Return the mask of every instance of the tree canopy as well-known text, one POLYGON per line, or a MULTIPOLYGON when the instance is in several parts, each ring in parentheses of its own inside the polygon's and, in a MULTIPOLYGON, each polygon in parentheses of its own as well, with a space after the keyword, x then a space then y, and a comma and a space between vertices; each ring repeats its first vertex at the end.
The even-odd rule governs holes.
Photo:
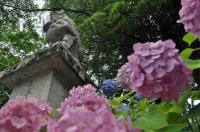
POLYGON ((0 49, 0 70, 2 70, 14 64, 15 64, 24 58, 25 56, 29 55, 41 47, 42 38, 41 40, 41 38, 35 30, 35 22, 34 17, 37 13, 32 13, 26 12, 26 10, 24 9, 31 8, 36 8, 36 6, 32 0, 2 0, 4 1, 0 1, 0 49))

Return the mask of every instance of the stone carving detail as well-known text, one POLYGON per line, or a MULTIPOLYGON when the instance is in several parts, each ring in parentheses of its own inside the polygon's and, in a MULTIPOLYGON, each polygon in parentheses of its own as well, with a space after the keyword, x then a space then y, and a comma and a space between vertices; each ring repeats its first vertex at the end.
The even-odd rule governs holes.
POLYGON ((80 46, 80 39, 79 34, 76 30, 75 28, 75 24, 72 19, 67 16, 63 10, 60 11, 52 12, 51 11, 50 17, 50 21, 45 24, 43 28, 44 32, 46 32, 46 42, 51 46, 55 45, 56 44, 62 43, 62 45, 65 45, 73 55, 76 58, 82 63, 83 61, 83 51, 80 46))

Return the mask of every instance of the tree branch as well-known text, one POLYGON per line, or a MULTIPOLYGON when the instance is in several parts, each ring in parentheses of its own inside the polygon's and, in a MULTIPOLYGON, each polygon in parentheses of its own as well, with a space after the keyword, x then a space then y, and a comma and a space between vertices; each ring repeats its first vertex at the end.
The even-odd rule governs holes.
POLYGON ((7 4, 6 4, 2 2, 0 2, 0 6, 1 5, 12 8, 12 9, 17 10, 23 11, 26 12, 41 12, 50 11, 54 11, 65 10, 67 12, 77 13, 82 14, 87 16, 91 16, 91 14, 84 10, 77 10, 63 7, 51 8, 41 8, 43 9, 36 8, 28 9, 24 9, 17 7, 7 4))

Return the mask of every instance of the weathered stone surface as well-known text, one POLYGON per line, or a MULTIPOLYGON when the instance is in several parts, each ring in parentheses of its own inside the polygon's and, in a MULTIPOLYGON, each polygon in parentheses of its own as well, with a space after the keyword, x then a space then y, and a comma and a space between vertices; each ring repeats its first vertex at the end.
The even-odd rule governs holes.
POLYGON ((50 21, 45 24, 43 28, 43 29, 46 33, 46 41, 50 46, 54 45, 54 43, 60 42, 66 45, 67 45, 68 48, 75 58, 76 57, 82 64, 84 57, 83 51, 80 45, 80 39, 79 34, 76 30, 75 28, 75 24, 72 19, 67 16, 63 10, 55 12, 51 12, 50 19, 50 21))
POLYGON ((86 83, 90 83, 88 78, 86 72, 80 64, 78 60, 73 56, 66 46, 61 43, 55 43, 54 45, 39 52, 28 59, 13 67, 4 71, 0 72, 0 83, 13 90, 11 97, 12 98, 19 95, 36 97, 44 101, 48 101, 52 107, 57 107, 60 102, 66 97, 69 90, 74 86, 81 85, 86 83))
POLYGON ((68 90, 64 87, 71 87, 71 85, 67 86, 62 84, 55 74, 55 71, 51 70, 47 71, 44 71, 27 78, 22 82, 15 86, 11 93, 10 98, 11 99, 15 98, 17 96, 21 95, 29 97, 34 97, 39 99, 45 102, 48 102, 51 106, 55 108, 59 107, 60 104, 68 94, 69 88, 68 90))

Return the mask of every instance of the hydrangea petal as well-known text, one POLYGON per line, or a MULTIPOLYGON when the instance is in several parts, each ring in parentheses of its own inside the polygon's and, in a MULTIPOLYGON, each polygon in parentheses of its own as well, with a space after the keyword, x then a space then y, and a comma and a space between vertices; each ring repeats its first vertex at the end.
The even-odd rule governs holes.
MULTIPOLYGON (((126 76, 126 80, 129 80, 129 83, 125 82, 125 80, 116 80, 121 84, 126 83, 134 92, 135 90, 137 94, 150 99, 160 98, 167 101, 176 100, 180 94, 189 84, 192 79, 192 72, 186 67, 178 54, 178 50, 175 47, 175 43, 171 40, 167 40, 165 41, 159 41, 154 43, 150 42, 143 43, 144 46, 149 48, 143 49, 142 43, 137 43, 134 47, 134 53, 128 57, 128 61, 127 65, 129 66, 129 72, 126 76), (151 54, 148 52, 151 51, 151 54)), ((117 73, 120 74, 125 75, 125 70, 120 70, 121 73, 117 73)))

